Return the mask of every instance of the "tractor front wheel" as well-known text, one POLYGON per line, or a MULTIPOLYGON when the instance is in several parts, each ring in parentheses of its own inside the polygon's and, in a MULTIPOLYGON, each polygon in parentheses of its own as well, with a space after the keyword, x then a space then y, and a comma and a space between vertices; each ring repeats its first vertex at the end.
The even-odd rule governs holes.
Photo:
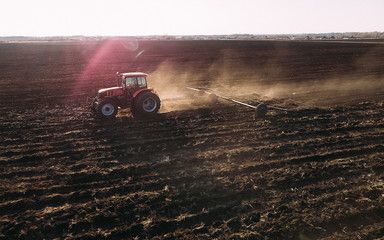
POLYGON ((116 115, 118 111, 118 107, 115 102, 114 102, 111 100, 105 100, 98 104, 96 111, 97 109, 97 113, 100 117, 107 118, 114 118, 116 115))
POLYGON ((153 115, 157 113, 160 107, 160 101, 159 97, 155 94, 151 92, 147 91, 141 93, 135 98, 134 103, 134 110, 141 115, 145 115, 148 116, 153 115))

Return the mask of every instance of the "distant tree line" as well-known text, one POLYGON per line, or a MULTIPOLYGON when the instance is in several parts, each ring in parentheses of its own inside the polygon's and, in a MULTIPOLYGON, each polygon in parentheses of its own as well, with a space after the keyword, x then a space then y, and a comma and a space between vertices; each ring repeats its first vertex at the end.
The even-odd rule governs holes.
MULTIPOLYGON (((119 36, 118 39, 131 38, 149 40, 237 40, 278 40, 322 40, 326 39, 328 40, 351 39, 384 39, 384 32, 346 32, 344 33, 325 33, 293 34, 273 34, 267 35, 259 34, 261 35, 252 34, 208 35, 159 35, 137 36, 119 36)), ((0 42, 25 41, 99 41, 117 37, 101 36, 87 36, 77 35, 75 36, 56 36, 40 37, 18 36, 8 36, 0 37, 0 42)))

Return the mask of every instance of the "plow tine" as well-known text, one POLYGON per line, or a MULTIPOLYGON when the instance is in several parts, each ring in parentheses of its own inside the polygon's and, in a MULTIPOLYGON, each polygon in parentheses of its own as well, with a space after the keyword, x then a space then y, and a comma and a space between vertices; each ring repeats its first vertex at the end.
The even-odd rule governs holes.
POLYGON ((236 103, 252 108, 256 109, 258 107, 256 106, 245 103, 232 99, 222 96, 218 95, 215 95, 218 97, 232 102, 236 103))
MULTIPOLYGON (((270 108, 285 111, 289 111, 289 109, 279 107, 275 106, 267 105, 269 109, 270 108)), ((239 97, 242 99, 249 101, 255 102, 259 104, 266 104, 263 102, 252 99, 245 98, 239 97)), ((217 96, 225 99, 231 101, 239 103, 244 105, 244 103, 242 103, 240 102, 226 97, 220 96, 217 95, 217 96)), ((216 92, 221 94, 225 94, 225 93, 208 88, 204 87, 201 87, 201 89, 211 90, 211 91, 216 92)), ((253 105, 245 104, 247 105, 251 106, 253 105)), ((187 88, 189 88, 188 86, 187 88)), ((198 90, 197 88, 196 90, 198 90)), ((203 90, 199 90, 201 91, 203 90)))
POLYGON ((272 106, 268 105, 268 108, 271 108, 284 111, 289 111, 289 109, 282 108, 274 106, 272 106))
POLYGON ((203 90, 195 88, 187 87, 186 87, 187 89, 195 91, 202 92, 208 94, 213 94, 220 98, 236 103, 252 108, 256 109, 258 107, 249 104, 238 101, 227 97, 223 96, 213 93, 203 90))
MULTIPOLYGON (((252 108, 257 109, 257 106, 252 105, 229 98, 225 96, 219 95, 213 92, 219 92, 217 93, 224 94, 224 93, 217 91, 216 91, 212 89, 204 87, 198 88, 186 87, 187 89, 195 91, 202 92, 208 94, 213 94, 220 98, 236 103, 252 108), (212 92, 211 92, 205 91, 207 90, 214 91, 212 92)), ((268 105, 267 106, 268 108, 280 110, 285 111, 289 111, 289 109, 279 107, 268 105)), ((266 103, 252 99, 242 98, 242 99, 255 102, 263 105, 266 103)))
POLYGON ((187 89, 195 91, 200 91, 202 90, 194 88, 188 87, 186 87, 187 89))

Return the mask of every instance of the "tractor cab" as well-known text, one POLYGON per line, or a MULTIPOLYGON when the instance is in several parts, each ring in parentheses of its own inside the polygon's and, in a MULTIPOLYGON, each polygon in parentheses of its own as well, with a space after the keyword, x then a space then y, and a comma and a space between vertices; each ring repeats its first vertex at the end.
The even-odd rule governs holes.
POLYGON ((146 78, 147 74, 139 72, 135 72, 133 73, 117 73, 118 79, 118 85, 124 89, 127 91, 125 92, 132 94, 139 89, 146 88, 147 88, 147 83, 146 78))

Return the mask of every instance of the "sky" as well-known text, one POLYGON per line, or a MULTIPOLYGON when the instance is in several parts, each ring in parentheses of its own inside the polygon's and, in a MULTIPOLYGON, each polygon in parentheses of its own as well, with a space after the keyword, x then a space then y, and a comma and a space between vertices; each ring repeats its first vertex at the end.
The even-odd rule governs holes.
POLYGON ((154 35, 198 35, 233 34, 290 34, 313 33, 348 32, 370 32, 375 31, 384 32, 384 0, 222 0, 78 0, 1 0, 0 17, 0 36, 68 36, 75 35, 98 36, 131 36, 154 35))

